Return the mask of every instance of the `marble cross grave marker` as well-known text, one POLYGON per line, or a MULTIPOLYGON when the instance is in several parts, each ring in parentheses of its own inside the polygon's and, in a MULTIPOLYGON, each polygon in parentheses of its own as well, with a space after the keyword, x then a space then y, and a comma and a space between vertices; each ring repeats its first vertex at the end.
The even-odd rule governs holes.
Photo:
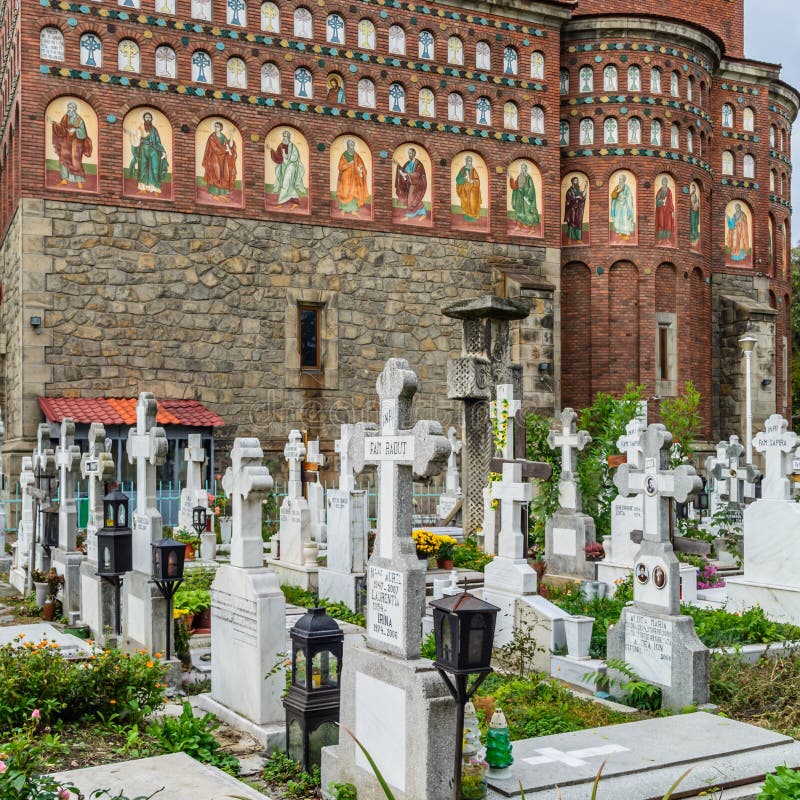
POLYGON ((738 509, 744 504, 745 495, 744 490, 745 483, 752 483, 760 476, 760 472, 752 465, 740 463, 745 452, 745 448, 740 442, 738 436, 732 435, 725 450, 725 462, 715 464, 713 472, 715 480, 715 488, 719 484, 721 495, 727 498, 730 505, 738 509))
POLYGON ((206 453, 202 443, 202 434, 189 434, 187 438, 187 445, 184 451, 184 457, 187 469, 185 486, 181 491, 181 502, 179 516, 179 527, 186 530, 193 531, 193 508, 197 506, 208 507, 208 495, 203 486, 203 468, 206 462, 206 453))
POLYGON ((458 439, 455 427, 450 427, 447 434, 451 447, 451 451, 448 458, 446 476, 446 492, 456 495, 461 493, 460 479, 458 459, 463 446, 462 442, 458 439))
POLYGON ((577 476, 577 451, 581 451, 592 442, 592 438, 587 431, 576 431, 578 415, 572 408, 564 408, 560 416, 561 426, 561 432, 551 431, 548 436, 548 444, 551 449, 561 449, 561 475, 559 481, 559 504, 561 508, 580 511, 582 503, 576 480, 577 476))
POLYGON ((284 458, 288 462, 289 470, 289 476, 287 490, 287 497, 297 498, 303 496, 302 485, 302 464, 306 454, 306 448, 301 434, 299 430, 294 429, 290 431, 287 443, 284 448, 284 458))
POLYGON ((341 424, 340 437, 334 443, 335 451, 339 456, 340 460, 339 471, 339 489, 344 490, 351 491, 355 490, 355 478, 349 452, 349 444, 353 434, 353 424, 341 424))
POLYGON ((420 652, 421 636, 420 618, 425 596, 425 572, 417 557, 412 535, 413 477, 425 477, 438 474, 452 451, 438 421, 420 420, 412 428, 412 399, 417 390, 417 377, 405 359, 388 359, 376 383, 380 404, 380 428, 368 423, 356 423, 350 443, 350 451, 355 471, 360 474, 368 464, 378 467, 378 530, 376 546, 367 571, 367 634, 369 647, 408 659, 418 658, 420 652))
POLYGON ((69 418, 63 418, 60 429, 60 442, 55 452, 55 460, 59 473, 59 548, 72 553, 76 549, 78 513, 75 498, 75 480, 80 464, 80 449, 74 442, 75 426, 73 420, 69 418))
POLYGON ((156 425, 158 404, 153 394, 149 392, 141 392, 137 401, 137 426, 128 430, 127 455, 130 464, 136 464, 136 506, 133 516, 133 570, 149 574, 151 570, 151 544, 162 537, 162 518, 156 502, 156 469, 165 462, 168 450, 168 443, 164 429, 156 425))
POLYGON ((97 532, 104 524, 103 496, 102 487, 104 482, 113 478, 115 473, 115 466, 112 455, 105 450, 105 427, 100 423, 95 422, 90 425, 88 436, 88 451, 81 456, 80 470, 82 478, 87 481, 88 497, 87 541, 87 557, 90 562, 97 563, 97 532))
POLYGON ((724 482, 715 478, 715 470, 718 465, 727 465, 727 451, 730 443, 723 440, 717 444, 715 455, 707 457, 704 463, 707 474, 714 479, 709 498, 709 511, 712 516, 717 511, 723 501, 722 495, 726 490, 726 486, 724 482))
POLYGON ((273 480, 267 467, 262 465, 263 453, 258 438, 236 438, 231 453, 232 465, 225 472, 222 483, 226 496, 230 497, 232 502, 232 529, 230 565, 246 569, 263 567, 264 561, 261 528, 261 509, 262 501, 273 487, 273 480))
POLYGON ((634 417, 626 426, 626 433, 618 438, 616 444, 618 451, 626 455, 627 463, 641 469, 642 461, 641 434, 647 428, 638 417, 634 417))
POLYGON ((514 384, 499 384, 497 388, 496 399, 490 402, 490 415, 495 433, 495 446, 504 460, 513 460, 515 455, 514 451, 515 439, 515 423, 516 415, 521 407, 521 401, 514 397, 514 384))
POLYGON ((306 482, 306 490, 310 516, 312 538, 319 543, 325 543, 327 539, 327 531, 325 519, 325 492, 324 487, 320 482, 320 470, 327 462, 325 455, 321 452, 319 439, 307 442, 307 451, 305 459, 305 468, 312 478, 306 482))
POLYGON ((764 454, 765 462, 765 476, 762 482, 762 499, 783 500, 791 500, 791 487, 788 475, 791 471, 791 453, 800 443, 800 438, 795 433, 788 430, 788 422, 780 414, 774 414, 765 421, 765 431, 755 436, 752 442, 754 448, 760 453, 764 454))

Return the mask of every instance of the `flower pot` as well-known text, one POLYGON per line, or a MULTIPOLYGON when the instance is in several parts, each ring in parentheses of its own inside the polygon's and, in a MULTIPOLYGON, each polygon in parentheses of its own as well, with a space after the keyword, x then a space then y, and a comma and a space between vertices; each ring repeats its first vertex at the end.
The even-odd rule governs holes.
POLYGON ((454 566, 454 562, 453 559, 449 559, 437 558, 437 568, 445 570, 452 570, 454 566))
POLYGON ((228 544, 231 540, 232 534, 232 517, 228 516, 219 516, 219 522, 221 541, 228 544))
POLYGON ((605 597, 607 589, 607 585, 601 581, 590 581, 586 580, 581 582, 581 586, 580 591, 583 598, 590 601, 596 598, 601 599, 605 597))
POLYGON ((317 567, 317 558, 319 550, 319 545, 315 542, 310 542, 303 545, 303 564, 307 567, 317 567))
POLYGON ((563 621, 565 630, 568 654, 570 657, 582 660, 588 660, 593 626, 594 618, 587 616, 573 616, 571 617, 565 617, 563 621))
POLYGON ((49 584, 46 582, 34 582, 36 604, 39 608, 43 607, 49 593, 49 584))
POLYGON ((202 634, 211 632, 211 609, 207 608, 195 613, 191 626, 194 633, 198 633, 202 634))
POLYGON ((189 543, 185 543, 185 561, 194 560, 195 556, 195 550, 194 545, 189 543))
POLYGON ((55 616, 55 604, 52 598, 48 597, 44 601, 42 606, 41 617, 44 620, 49 621, 53 621, 55 616))
POLYGON ((213 532, 201 534, 200 553, 201 559, 205 561, 213 561, 216 557, 216 548, 217 550, 216 536, 213 532))
POLYGON ((613 454, 607 456, 607 461, 609 468, 614 469, 627 462, 627 454, 613 454))

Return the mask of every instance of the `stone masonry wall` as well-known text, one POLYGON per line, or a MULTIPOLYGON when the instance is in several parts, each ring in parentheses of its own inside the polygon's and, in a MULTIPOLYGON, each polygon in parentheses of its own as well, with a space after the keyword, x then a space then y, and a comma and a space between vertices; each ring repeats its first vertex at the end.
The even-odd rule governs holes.
MULTIPOLYGON (((228 424, 221 434, 225 441, 237 435, 259 436, 268 450, 281 451, 290 427, 302 426, 331 443, 341 422, 376 419, 375 380, 387 357, 406 357, 421 379, 416 415, 437 418, 445 425, 456 422, 455 405, 445 399, 446 361, 460 352, 460 328, 440 313, 440 306, 492 291, 492 258, 520 264, 519 270, 558 286, 558 252, 544 260, 545 250, 502 244, 372 232, 52 201, 24 200, 24 227, 43 231, 33 242, 39 264, 50 266, 41 280, 43 292, 22 293, 23 305, 36 297, 49 304, 39 340, 49 344, 41 352, 24 349, 23 371, 43 376, 37 393, 53 396, 132 396, 145 389, 159 397, 196 398, 220 414, 228 424), (287 330, 287 311, 297 298, 323 301, 324 373, 317 382, 300 381, 287 355, 286 341, 296 338, 296 329, 287 330)), ((9 391, 8 406, 14 436, 33 440, 41 412, 9 391)), ((4 257, 5 285, 15 269, 14 237, 7 237, 4 257)), ((527 372, 532 372, 542 353, 524 353, 520 354, 527 372)), ((6 364, 6 386, 18 380, 20 364, 6 364)), ((4 313, 14 314, 21 298, 7 295, 4 313)))

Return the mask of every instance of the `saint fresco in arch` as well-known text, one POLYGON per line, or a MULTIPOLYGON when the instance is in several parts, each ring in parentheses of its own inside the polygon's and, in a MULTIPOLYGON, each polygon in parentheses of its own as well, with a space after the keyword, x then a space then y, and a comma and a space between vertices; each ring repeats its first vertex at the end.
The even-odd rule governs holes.
POLYGON ((676 202, 675 184, 671 176, 664 174, 657 177, 656 181, 655 204, 655 242, 656 246, 671 247, 677 246, 676 202))
POLYGON ((725 240, 726 266, 751 267, 753 263, 752 258, 752 218, 750 210, 745 202, 736 200, 728 203, 726 207, 726 236, 725 240))
POLYGON ((700 216, 701 208, 700 191, 697 183, 693 182, 690 186, 689 199, 689 237, 691 249, 697 251, 701 250, 701 221, 700 216))
POLYGON ((518 159, 511 163, 508 169, 507 206, 508 234, 518 236, 541 237, 543 225, 541 204, 542 200, 542 184, 541 175, 536 165, 528 160, 518 159))
POLYGON ((562 185, 562 246, 571 246, 588 245, 590 232, 589 215, 589 184, 587 176, 582 173, 570 173, 563 178, 562 185))
POLYGON ((636 180, 632 173, 626 170, 621 170, 612 175, 609 184, 609 243, 617 245, 632 245, 637 243, 638 234, 637 221, 637 215, 636 180))
POLYGON ((271 130, 266 138, 265 147, 265 192, 267 209, 287 213, 306 214, 310 213, 310 203, 308 183, 309 167, 309 147, 304 135, 294 128, 280 126, 271 130))
POLYGON ((353 135, 345 135, 337 138, 331 147, 330 176, 331 206, 331 216, 343 219, 372 220, 372 162, 371 151, 363 140, 353 135))
POLYGON ((488 197, 489 193, 488 172, 485 161, 478 153, 468 151, 457 154, 451 165, 451 227, 457 230, 485 232, 489 230, 489 216, 488 197))
POLYGON ((123 194, 127 196, 172 200, 172 176, 170 170, 172 159, 172 129, 168 119, 157 109, 140 107, 129 112, 123 122, 123 194))
POLYGON ((432 166, 430 158, 425 149, 414 143, 409 143, 398 146, 393 156, 394 177, 393 186, 392 217, 394 222, 431 227, 433 223, 432 214, 433 199, 432 194, 432 166))
POLYGON ((196 159, 196 198, 198 203, 214 205, 242 206, 244 202, 243 191, 242 139, 239 130, 228 119, 213 117, 202 120, 197 129, 195 149, 196 159))
POLYGON ((79 97, 59 97, 48 105, 45 115, 46 121, 45 151, 46 185, 50 188, 83 191, 98 191, 98 126, 96 114, 91 106, 79 97))

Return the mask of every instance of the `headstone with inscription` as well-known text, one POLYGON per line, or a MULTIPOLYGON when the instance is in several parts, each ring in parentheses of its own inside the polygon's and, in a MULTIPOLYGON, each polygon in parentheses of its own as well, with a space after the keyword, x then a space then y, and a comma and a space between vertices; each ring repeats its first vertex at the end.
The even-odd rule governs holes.
POLYGON ((82 454, 80 465, 81 474, 87 484, 88 510, 86 533, 86 559, 81 565, 81 621, 90 628, 93 638, 100 647, 107 643, 107 633, 115 624, 115 595, 113 585, 97 577, 97 533, 104 525, 103 489, 105 482, 113 479, 115 472, 113 457, 106 450, 106 437, 104 425, 95 422, 90 425, 88 436, 88 451, 82 454))
POLYGON ((765 431, 753 438, 753 447, 764 456, 766 470, 762 485, 762 497, 746 507, 743 516, 744 550, 744 575, 726 579, 728 594, 728 607, 734 611, 741 611, 759 604, 772 619, 800 625, 800 558, 797 554, 797 539, 800 528, 800 504, 792 500, 789 476, 793 470, 793 454, 800 441, 800 437, 788 430, 788 421, 776 414, 766 420, 765 431))
POLYGON ((445 481, 445 490, 440 496, 437 506, 437 515, 441 521, 448 520, 463 497, 462 493, 459 466, 459 457, 462 450, 462 443, 457 437, 455 427, 449 427, 447 435, 451 445, 451 452, 448 460, 445 481))
POLYGON ((679 565, 670 540, 670 501, 685 502, 700 491, 702 482, 692 466, 684 465, 669 470, 669 453, 674 439, 662 424, 650 424, 640 438, 643 461, 641 468, 625 463, 617 469, 614 480, 621 495, 643 495, 643 540, 634 564, 634 603, 623 609, 619 622, 608 630, 608 657, 626 661, 638 676, 662 689, 662 705, 672 709, 707 702, 709 694, 710 653, 697 637, 692 617, 680 615, 680 586, 679 565))
POLYGON ((704 463, 707 476, 710 482, 709 501, 709 514, 713 515, 723 503, 722 493, 725 487, 724 483, 716 480, 714 477, 714 471, 718 465, 725 465, 727 462, 727 453, 730 442, 723 440, 717 443, 715 455, 707 457, 704 463))
MULTIPOLYGON (((455 724, 455 707, 441 679, 429 661, 420 658, 422 612, 425 599, 425 569, 418 559, 412 535, 413 477, 433 476, 441 470, 452 449, 438 422, 424 420, 412 425, 412 400, 417 388, 417 377, 405 359, 389 359, 376 384, 380 402, 380 426, 356 423, 348 450, 357 474, 370 464, 378 469, 378 531, 374 551, 367 568, 366 645, 350 648, 342 676, 341 721, 363 744, 398 797, 408 800, 428 800, 450 796, 454 750, 452 731, 455 724)), ((350 736, 341 736, 339 745, 322 750, 322 784, 327 787, 331 781, 354 783, 360 797, 379 797, 381 792, 373 772, 350 736)))
POLYGON ((189 434, 184 454, 187 469, 186 474, 186 485, 181 491, 178 527, 183 530, 194 533, 193 522, 193 508, 199 506, 208 508, 208 494, 203 485, 203 471, 206 461, 206 454, 202 444, 202 434, 189 434))
POLYGON ((327 533, 328 537, 327 564, 319 570, 319 596, 344 603, 355 611, 360 588, 364 585, 366 564, 369 521, 367 511, 367 491, 356 489, 352 466, 348 453, 350 440, 353 434, 353 425, 342 424, 340 437, 335 444, 336 451, 340 456, 339 488, 327 490, 327 533))
MULTIPOLYGON (((597 578, 607 585, 609 593, 613 594, 617 580, 623 579, 631 573, 643 534, 643 496, 638 494, 628 498, 620 494, 611 502, 611 536, 603 540, 605 555, 603 560, 597 564, 597 578)), ((626 433, 617 440, 617 450, 626 456, 626 463, 637 468, 642 467, 641 434, 646 428, 636 416, 626 425, 626 433)))
POLYGON ((739 440, 738 436, 732 435, 725 450, 725 461, 715 464, 713 472, 715 487, 720 493, 720 499, 728 505, 729 509, 741 518, 745 504, 745 484, 753 484, 760 476, 760 471, 752 465, 742 463, 745 449, 739 440))
POLYGON ((305 468, 309 479, 305 485, 309 509, 311 535, 312 540, 323 546, 327 540, 326 510, 325 499, 325 489, 320 480, 320 470, 326 465, 326 457, 320 450, 320 441, 316 439, 308 442, 305 460, 305 468))
POLYGON ((289 477, 286 496, 281 504, 279 533, 280 549, 279 557, 269 557, 266 562, 278 573, 281 584, 293 585, 308 590, 315 590, 318 586, 317 545, 312 538, 310 509, 308 502, 303 493, 302 465, 306 455, 306 448, 300 430, 292 429, 284 449, 284 457, 288 463, 289 477))
POLYGON ((33 459, 29 456, 24 456, 21 461, 21 470, 19 479, 20 487, 20 513, 17 540, 13 546, 13 562, 9 577, 9 583, 21 594, 25 594, 33 531, 34 507, 32 494, 29 489, 35 488, 35 477, 33 469, 33 459))
POLYGON ((156 502, 156 469, 166 461, 168 443, 164 429, 157 425, 158 403, 151 392, 141 392, 136 404, 137 426, 128 431, 127 452, 129 463, 136 466, 136 504, 132 514, 132 571, 125 575, 122 590, 122 608, 123 646, 132 649, 144 649, 152 653, 164 650, 166 645, 165 601, 151 579, 152 561, 151 544, 161 539, 163 534, 162 517, 156 502))
MULTIPOLYGON (((283 669, 274 670, 286 648, 285 621, 285 602, 276 572, 264 566, 261 527, 261 505, 273 486, 273 480, 266 466, 262 465, 263 451, 257 438, 236 438, 231 453, 231 464, 223 478, 223 488, 232 505, 232 531, 230 563, 219 565, 211 590, 211 631, 212 681, 210 700, 258 726, 271 728, 271 732, 262 732, 259 737, 263 743, 279 735, 284 716, 281 695, 285 687, 283 669)), ((214 707, 205 706, 218 713, 214 707)))
POLYGON ((572 408, 565 408, 559 417, 560 431, 551 431, 547 441, 551 449, 561 449, 561 473, 559 481, 559 508, 546 522, 545 541, 545 558, 549 573, 591 580, 595 579, 595 564, 586 560, 585 548, 596 541, 595 524, 593 518, 582 512, 582 499, 578 483, 577 462, 577 452, 582 450, 591 443, 592 439, 588 432, 576 430, 577 414, 572 408))

